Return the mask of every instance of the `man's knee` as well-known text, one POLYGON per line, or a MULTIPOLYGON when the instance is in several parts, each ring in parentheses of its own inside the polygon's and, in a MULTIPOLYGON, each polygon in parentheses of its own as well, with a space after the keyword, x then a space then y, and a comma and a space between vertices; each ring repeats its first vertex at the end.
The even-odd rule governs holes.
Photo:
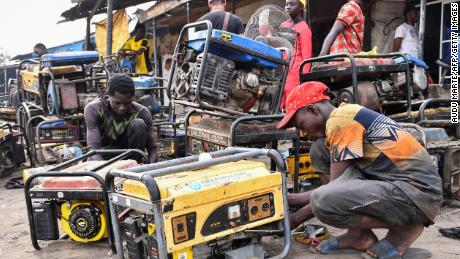
MULTIPOLYGON (((328 218, 334 214, 330 208, 329 208, 334 202, 334 197, 333 196, 326 186, 322 186, 312 191, 311 195, 310 204, 313 212, 316 217, 320 220, 325 223, 328 223, 328 218)), ((336 197, 335 197, 336 200, 338 198, 336 197)))
POLYGON ((313 191, 311 195, 311 199, 310 203, 312 210, 313 214, 322 222, 329 225, 339 228, 346 228, 356 223, 359 219, 360 215, 355 215, 348 210, 345 199, 341 199, 341 195, 340 191, 335 191, 334 188, 327 188, 330 187, 326 185, 318 188, 313 191))

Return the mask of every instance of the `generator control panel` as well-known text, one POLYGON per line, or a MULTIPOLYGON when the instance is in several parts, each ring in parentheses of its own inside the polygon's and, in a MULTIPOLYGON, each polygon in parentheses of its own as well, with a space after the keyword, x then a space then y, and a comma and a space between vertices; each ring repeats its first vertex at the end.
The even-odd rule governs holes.
POLYGON ((212 212, 205 222, 201 231, 201 235, 206 236, 211 235, 223 231, 247 224, 273 216, 275 214, 274 199, 272 192, 266 194, 226 204, 218 208, 212 212))

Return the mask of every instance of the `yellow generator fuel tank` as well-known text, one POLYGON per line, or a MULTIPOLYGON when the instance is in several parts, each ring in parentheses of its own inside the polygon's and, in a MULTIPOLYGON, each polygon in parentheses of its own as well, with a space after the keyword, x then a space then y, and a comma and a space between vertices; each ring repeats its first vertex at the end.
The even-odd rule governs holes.
MULTIPOLYGON (((265 163, 251 160, 240 160, 242 161, 224 163, 193 171, 187 171, 155 178, 160 193, 162 217, 166 242, 167 253, 177 256, 178 252, 191 255, 191 247, 274 222, 281 221, 284 217, 283 191, 282 187, 283 181, 281 173, 269 171, 265 163)), ((122 186, 120 192, 123 196, 151 203, 149 194, 143 183, 133 180, 126 180, 122 186)), ((130 202, 127 198, 126 203, 130 202)))

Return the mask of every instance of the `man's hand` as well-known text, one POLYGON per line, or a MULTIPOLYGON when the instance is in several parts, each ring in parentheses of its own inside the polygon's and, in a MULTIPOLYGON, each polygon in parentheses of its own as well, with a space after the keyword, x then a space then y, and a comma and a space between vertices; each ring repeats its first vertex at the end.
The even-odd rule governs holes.
POLYGON ((104 160, 102 156, 100 154, 96 154, 88 158, 88 161, 102 161, 104 160))
POLYGON ((146 50, 142 48, 141 48, 140 49, 136 51, 136 55, 140 55, 146 50))
POLYGON ((158 161, 158 157, 156 149, 149 151, 148 162, 151 163, 156 163, 158 161))

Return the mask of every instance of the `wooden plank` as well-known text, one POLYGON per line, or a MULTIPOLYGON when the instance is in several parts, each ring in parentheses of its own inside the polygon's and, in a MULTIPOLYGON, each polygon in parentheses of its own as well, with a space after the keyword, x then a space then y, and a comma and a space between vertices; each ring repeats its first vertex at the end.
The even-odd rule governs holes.
POLYGON ((150 20, 168 12, 180 6, 181 5, 186 3, 190 1, 191 0, 164 0, 159 2, 155 5, 150 8, 146 11, 144 12, 140 18, 140 20, 142 23, 146 21, 150 20))
POLYGON ((14 109, 15 108, 0 108, 0 118, 1 120, 14 121, 16 120, 16 113, 14 109))

